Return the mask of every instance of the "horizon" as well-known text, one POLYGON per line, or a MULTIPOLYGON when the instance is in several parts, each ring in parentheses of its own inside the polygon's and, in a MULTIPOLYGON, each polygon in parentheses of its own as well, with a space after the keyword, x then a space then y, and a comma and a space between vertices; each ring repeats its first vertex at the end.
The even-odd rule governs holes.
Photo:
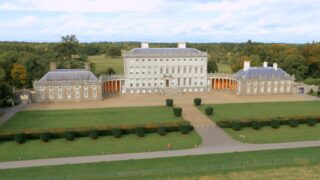
POLYGON ((51 43, 59 42, 62 36, 69 34, 75 34, 80 43, 117 42, 139 42, 144 41, 152 43, 174 43, 182 41, 192 43, 244 43, 249 40, 259 43, 296 44, 305 44, 320 41, 320 19, 316 18, 320 16, 320 4, 315 0, 307 0, 303 1, 295 0, 271 0, 267 2, 260 0, 219 0, 215 1, 203 0, 189 0, 185 1, 179 0, 155 0, 151 2, 146 0, 120 0, 116 2, 99 0, 59 0, 55 1, 45 0, 0 0, 0 41, 18 42, 51 43))

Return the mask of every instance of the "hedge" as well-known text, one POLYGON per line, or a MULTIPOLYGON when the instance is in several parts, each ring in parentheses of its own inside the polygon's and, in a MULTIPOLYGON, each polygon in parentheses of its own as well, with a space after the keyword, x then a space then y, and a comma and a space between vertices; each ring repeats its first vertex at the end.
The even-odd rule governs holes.
POLYGON ((201 98, 194 98, 194 104, 197 106, 201 105, 201 98))
POLYGON ((164 136, 166 134, 166 130, 167 130, 165 126, 160 125, 158 128, 158 134, 162 136, 164 136))
POLYGON ((188 134, 190 131, 190 124, 188 123, 180 123, 179 128, 180 132, 183 134, 188 134))
POLYGON ((173 99, 166 99, 166 106, 172 107, 173 105, 173 99))
MULTIPOLYGON (((28 139, 32 140, 33 139, 39 139, 43 140, 41 137, 44 132, 48 134, 50 139, 66 138, 66 132, 73 132, 73 138, 80 137, 91 137, 89 133, 96 130, 99 136, 117 136, 121 137, 123 133, 124 134, 136 134, 136 125, 123 125, 121 126, 106 126, 88 127, 70 128, 40 129, 36 130, 14 131, 8 131, 0 133, 0 141, 12 141, 16 140, 16 135, 23 134, 25 140, 28 139), (117 131, 118 135, 115 135, 115 131, 117 131)), ((180 122, 169 122, 167 123, 156 123, 144 124, 145 133, 159 133, 159 127, 165 128, 165 132, 180 132, 180 122)), ((183 123, 188 125, 191 131, 192 127, 190 123, 184 120, 183 123)))
POLYGON ((50 139, 50 133, 48 132, 44 132, 40 134, 40 139, 44 142, 48 142, 50 139))
POLYGON ((232 128, 236 130, 240 130, 243 127, 251 127, 255 129, 258 129, 263 126, 270 126, 273 128, 277 128, 281 125, 290 125, 291 127, 295 127, 299 125, 300 124, 308 124, 309 126, 313 126, 317 123, 320 123, 320 116, 297 116, 293 117, 289 117, 291 118, 285 117, 270 118, 268 119, 264 118, 248 119, 236 120, 236 119, 232 121, 228 120, 224 120, 218 121, 216 123, 219 127, 224 128, 232 128))
POLYGON ((94 129, 90 131, 89 130, 89 135, 91 139, 95 140, 98 139, 99 134, 98 130, 94 129))
POLYGON ((145 133, 145 130, 144 126, 137 126, 135 129, 136 135, 139 137, 144 137, 145 133))
POLYGON ((26 139, 26 137, 24 133, 21 133, 17 134, 14 136, 15 140, 18 144, 22 144, 25 143, 26 139))
POLYGON ((211 107, 206 107, 205 110, 205 114, 208 115, 212 115, 214 110, 214 108, 210 106, 211 107))
POLYGON ((173 112, 176 117, 180 117, 182 113, 182 108, 180 107, 174 107, 173 110, 173 112))

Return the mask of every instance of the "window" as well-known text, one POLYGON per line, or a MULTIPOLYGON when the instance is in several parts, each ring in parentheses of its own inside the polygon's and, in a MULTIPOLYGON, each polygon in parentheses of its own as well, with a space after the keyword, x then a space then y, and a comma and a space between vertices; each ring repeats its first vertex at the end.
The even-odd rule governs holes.
POLYGON ((88 90, 84 90, 84 97, 87 98, 88 98, 88 90))
POLYGON ((248 86, 247 89, 247 93, 250 93, 250 86, 248 86))
POLYGON ((184 73, 186 73, 186 67, 184 67, 184 73))
POLYGON ((172 67, 172 73, 174 73, 174 67, 172 67))
POLYGON ((254 91, 253 89, 254 93, 257 93, 257 86, 254 86, 254 91))
POLYGON ((290 92, 291 89, 289 88, 291 88, 289 84, 287 87, 287 92, 290 92))
POLYGON ((264 91, 264 86, 261 86, 260 88, 260 92, 263 93, 264 91))
POLYGON ((178 67, 178 75, 180 72, 180 67, 178 67))
POLYGON ((200 69, 200 73, 203 73, 203 68, 201 67, 200 69))
POLYGON ((55 88, 53 86, 49 86, 49 90, 53 90, 55 88))
POLYGON ((191 73, 192 69, 193 68, 189 67, 189 73, 191 73))
POLYGON ((163 71, 162 66, 160 69, 160 72, 162 75, 163 71))
POLYGON ((59 85, 58 90, 62 90, 62 86, 60 86, 59 85))
POLYGON ((195 67, 195 73, 197 73, 197 67, 195 67))
POLYGON ((67 93, 67 98, 70 99, 71 99, 71 92, 69 90, 67 93))
POLYGON ((54 93, 53 92, 49 92, 49 99, 54 99, 54 93))
POLYGON ((46 93, 42 92, 41 92, 40 96, 41 94, 41 99, 45 99, 45 94, 46 93))
POLYGON ((84 89, 88 89, 88 85, 84 85, 84 89))
POLYGON ((67 90, 71 90, 71 86, 67 86, 67 90))
POLYGON ((45 87, 44 86, 40 86, 40 89, 41 91, 45 89, 45 87))
POLYGON ((61 99, 62 99, 62 91, 59 90, 58 93, 58 98, 61 99))
POLYGON ((77 90, 76 93, 76 98, 80 98, 80 91, 77 90))
POLYGON ((133 83, 130 83, 130 87, 133 87, 133 83))
POLYGON ((95 85, 93 85, 92 88, 95 89, 98 87, 95 85))
POLYGON ((97 97, 97 90, 95 88, 93 91, 93 97, 97 97))
POLYGON ((166 71, 167 75, 169 72, 169 68, 167 66, 166 71))

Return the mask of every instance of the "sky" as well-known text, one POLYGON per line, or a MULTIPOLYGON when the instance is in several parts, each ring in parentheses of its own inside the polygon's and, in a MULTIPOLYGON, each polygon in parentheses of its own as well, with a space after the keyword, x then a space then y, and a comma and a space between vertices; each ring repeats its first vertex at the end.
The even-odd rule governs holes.
POLYGON ((314 41, 320 42, 320 0, 0 0, 0 41, 56 42, 61 40, 61 36, 69 34, 75 34, 80 42, 119 41, 171 42, 245 42, 250 39, 255 42, 278 43, 306 43, 314 41))

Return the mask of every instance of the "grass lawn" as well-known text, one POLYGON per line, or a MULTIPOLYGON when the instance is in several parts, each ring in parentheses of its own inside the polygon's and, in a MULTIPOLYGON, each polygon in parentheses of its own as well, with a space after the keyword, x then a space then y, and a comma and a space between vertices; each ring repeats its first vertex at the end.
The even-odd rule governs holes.
POLYGON ((259 177, 264 172, 262 179, 267 179, 271 177, 275 178, 274 174, 265 173, 284 168, 282 172, 276 171, 280 179, 284 176, 288 179, 296 178, 295 173, 291 173, 292 168, 303 168, 299 170, 306 173, 299 176, 309 177, 319 175, 320 153, 320 147, 314 147, 312 148, 304 148, 246 152, 230 153, 179 157, 139 160, 133 160, 110 162, 104 162, 84 164, 67 165, 40 167, 25 168, 4 170, 0 170, 0 179, 32 179, 36 177, 39 179, 104 179, 108 178, 139 179, 152 179, 161 178, 172 179, 188 177, 201 177, 206 176, 229 177, 230 175, 236 179, 240 178, 245 179, 252 177, 259 177))
POLYGON ((287 125, 283 125, 278 128, 279 129, 274 129, 268 126, 264 126, 259 130, 255 130, 252 128, 243 128, 239 131, 236 131, 231 128, 224 128, 224 131, 228 133, 232 138, 249 143, 273 143, 284 142, 301 141, 316 140, 320 140, 320 124, 315 125, 317 126, 311 127, 305 124, 300 124, 298 127, 294 128, 287 125), (240 135, 245 136, 245 141, 244 139, 239 137, 240 135))
POLYGON ((123 57, 119 57, 113 58, 109 57, 105 57, 105 55, 97 55, 95 56, 88 56, 88 60, 95 65, 95 68, 94 72, 100 74, 98 73, 107 72, 105 71, 109 68, 113 68, 116 72, 118 74, 123 74, 123 57))
POLYGON ((261 118, 284 117, 296 116, 311 115, 320 115, 320 101, 304 101, 302 102, 274 102, 252 103, 245 103, 225 104, 203 105, 199 106, 199 108, 203 113, 206 106, 214 106, 214 115, 208 117, 213 121, 226 120, 236 120, 248 118, 261 118))
POLYGON ((0 132, 14 130, 37 129, 61 128, 84 127, 89 127, 103 125, 108 125, 112 126, 116 125, 141 124, 149 123, 172 122, 176 122, 183 121, 183 118, 179 117, 175 117, 173 113, 171 108, 164 106, 156 106, 152 107, 136 107, 114 108, 88 109, 66 110, 56 110, 34 111, 21 111, 16 114, 8 121, 0 127, 0 132))
POLYGON ((221 73, 232 73, 232 70, 230 66, 231 65, 218 63, 217 66, 218 64, 218 72, 221 73))
POLYGON ((201 143, 201 138, 195 131, 191 131, 188 135, 184 135, 179 132, 175 132, 167 133, 165 136, 161 136, 156 133, 148 134, 144 137, 139 137, 133 134, 131 135, 126 135, 120 138, 115 138, 112 136, 101 136, 96 141, 86 137, 84 138, 77 138, 73 141, 68 141, 64 139, 54 139, 45 144, 39 140, 30 140, 23 144, 18 144, 13 141, 4 142, 0 142, 0 161, 12 161, 21 158, 25 160, 28 159, 43 159, 46 155, 48 158, 61 157, 78 156, 122 153, 141 152, 154 151, 167 150, 167 143, 171 144, 172 149, 182 149, 191 148, 201 143))

